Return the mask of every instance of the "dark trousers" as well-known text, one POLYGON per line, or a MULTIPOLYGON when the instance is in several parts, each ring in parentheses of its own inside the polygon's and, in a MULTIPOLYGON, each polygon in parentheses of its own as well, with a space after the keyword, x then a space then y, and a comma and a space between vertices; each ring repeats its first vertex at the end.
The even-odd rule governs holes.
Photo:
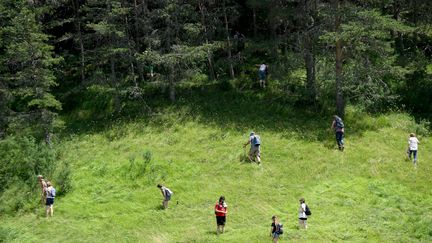
POLYGON ((344 140, 343 142, 344 133, 341 131, 336 131, 336 139, 338 146, 340 149, 344 147, 344 140))

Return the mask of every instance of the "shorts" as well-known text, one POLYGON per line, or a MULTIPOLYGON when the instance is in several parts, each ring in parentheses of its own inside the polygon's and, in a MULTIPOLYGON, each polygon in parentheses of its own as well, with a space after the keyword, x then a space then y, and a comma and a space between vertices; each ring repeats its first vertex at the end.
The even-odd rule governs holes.
POLYGON ((250 153, 251 155, 255 155, 259 157, 260 155, 260 145, 252 145, 250 149, 250 153))
POLYGON ((171 195, 167 196, 169 195, 165 196, 165 201, 169 201, 171 199, 171 195))
POLYGON ((265 71, 260 70, 259 73, 259 79, 261 80, 265 80, 266 79, 266 75, 265 71))
POLYGON ((50 206, 54 204, 54 198, 46 198, 46 206, 50 206))
POLYGON ((272 235, 273 238, 275 239, 279 238, 279 234, 277 232, 273 232, 272 235))
POLYGON ((306 218, 299 218, 299 220, 302 220, 306 221, 308 219, 306 218))
POLYGON ((216 216, 217 225, 225 225, 226 221, 226 216, 216 216))

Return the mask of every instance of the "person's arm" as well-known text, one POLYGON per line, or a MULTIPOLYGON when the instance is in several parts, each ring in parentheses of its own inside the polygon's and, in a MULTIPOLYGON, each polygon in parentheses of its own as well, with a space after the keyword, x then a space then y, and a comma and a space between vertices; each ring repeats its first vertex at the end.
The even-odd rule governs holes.
POLYGON ((224 211, 218 209, 218 204, 216 204, 215 207, 215 212, 218 213, 224 213, 224 211))
POLYGON ((163 196, 165 199, 165 190, 162 188, 160 189, 163 196))
POLYGON ((330 129, 334 129, 335 125, 335 120, 333 120, 332 124, 330 129))
POLYGON ((247 143, 245 143, 243 147, 245 147, 249 144, 251 143, 251 139, 249 137, 249 141, 248 139, 247 143))

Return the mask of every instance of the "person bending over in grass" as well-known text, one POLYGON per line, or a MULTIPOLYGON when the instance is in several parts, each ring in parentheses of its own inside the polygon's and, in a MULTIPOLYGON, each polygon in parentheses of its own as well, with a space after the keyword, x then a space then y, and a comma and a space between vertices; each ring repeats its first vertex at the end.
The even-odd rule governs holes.
POLYGON ((249 144, 251 144, 250 150, 248 156, 249 160, 252 162, 256 161, 259 165, 261 163, 260 156, 260 144, 261 144, 260 140, 260 136, 256 134, 253 132, 251 132, 250 135, 249 140, 245 143, 243 147, 245 147, 249 144))
POLYGON ((337 143, 338 145, 339 150, 342 151, 344 150, 344 139, 343 141, 344 135, 344 124, 342 120, 339 116, 335 115, 332 123, 331 128, 334 129, 337 143))
POLYGON ((270 235, 272 238, 274 243, 277 243, 281 234, 283 234, 283 228, 282 224, 280 224, 278 217, 275 215, 272 216, 272 221, 270 235))
POLYGON ((160 184, 157 185, 157 186, 160 190, 162 194, 164 199, 162 203, 163 208, 166 209, 168 207, 168 203, 170 200, 173 193, 170 189, 160 184))
POLYGON ((56 191, 54 187, 52 186, 51 182, 47 181, 46 184, 47 186, 45 190, 46 200, 46 217, 51 216, 52 218, 53 214, 53 208, 56 191))
POLYGON ((45 193, 47 185, 42 175, 38 175, 37 177, 38 179, 39 185, 40 183, 41 193, 41 200, 42 206, 44 206, 46 202, 46 195, 45 193))
POLYGON ((408 148, 407 152, 408 158, 411 162, 411 155, 413 155, 413 161, 414 165, 417 165, 417 156, 418 144, 420 144, 420 141, 419 141, 414 133, 411 133, 409 137, 408 144, 408 148))
POLYGON ((225 201, 225 197, 224 196, 220 196, 219 200, 216 204, 215 207, 215 211, 217 226, 217 233, 219 236, 219 233, 224 233, 224 228, 226 221, 227 209, 227 205, 225 201))
POLYGON ((299 213, 299 227, 302 228, 307 229, 307 223, 306 206, 305 200, 306 199, 302 198, 298 201, 300 202, 300 206, 298 211, 299 213))

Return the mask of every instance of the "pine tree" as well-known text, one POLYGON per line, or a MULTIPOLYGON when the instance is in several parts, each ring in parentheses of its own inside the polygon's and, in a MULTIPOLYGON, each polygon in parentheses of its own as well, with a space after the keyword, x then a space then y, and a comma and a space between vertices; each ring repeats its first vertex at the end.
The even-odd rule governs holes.
POLYGON ((61 105, 51 92, 51 88, 57 85, 55 77, 52 68, 62 59, 53 57, 53 47, 47 43, 49 39, 47 35, 43 33, 40 22, 38 21, 41 10, 27 1, 23 0, 17 1, 7 1, 3 1, 2 5, 9 8, 1 10, 8 16, 7 24, 3 26, 1 30, 3 38, 3 42, 4 54, 1 59, 3 85, 13 97, 9 105, 11 122, 7 125, 11 128, 15 127, 12 132, 20 132, 22 127, 31 128, 39 132, 36 134, 43 135, 47 144, 51 144, 51 137, 56 119, 56 112, 61 109, 61 105))

